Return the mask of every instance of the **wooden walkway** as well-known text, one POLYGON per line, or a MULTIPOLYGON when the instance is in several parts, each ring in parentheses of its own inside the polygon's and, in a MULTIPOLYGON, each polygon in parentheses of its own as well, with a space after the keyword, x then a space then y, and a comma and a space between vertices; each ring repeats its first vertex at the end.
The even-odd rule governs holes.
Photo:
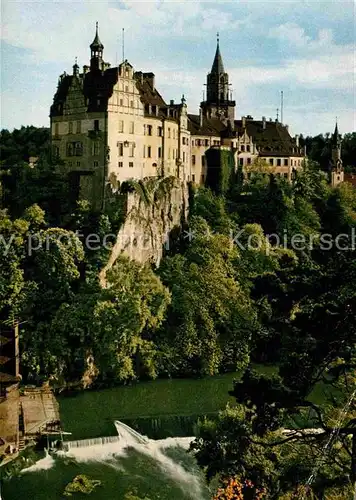
POLYGON ((60 419, 59 412, 59 405, 52 392, 45 388, 26 388, 20 399, 22 409, 24 426, 24 433, 26 437, 33 436, 39 433, 45 432, 49 428, 58 424, 60 419))

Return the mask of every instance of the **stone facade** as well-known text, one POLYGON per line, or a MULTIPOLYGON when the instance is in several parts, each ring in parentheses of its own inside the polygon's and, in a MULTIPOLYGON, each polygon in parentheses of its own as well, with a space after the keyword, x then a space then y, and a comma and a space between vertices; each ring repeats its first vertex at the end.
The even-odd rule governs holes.
POLYGON ((108 184, 115 186, 130 178, 138 179, 160 176, 176 176, 183 182, 205 183, 206 169, 205 151, 212 146, 230 146, 234 150, 236 168, 242 167, 247 180, 255 158, 262 158, 275 174, 291 178, 294 170, 301 168, 305 155, 296 138, 292 139, 286 126, 277 121, 255 120, 249 116, 235 121, 235 105, 229 89, 229 78, 224 68, 218 42, 212 68, 207 78, 207 99, 201 103, 199 115, 189 115, 184 95, 179 103, 166 103, 156 87, 154 74, 135 71, 127 60, 114 69, 102 59, 104 47, 99 38, 98 29, 91 47, 90 66, 84 66, 81 73, 76 62, 72 74, 63 73, 59 78, 58 86, 50 112, 53 154, 64 160, 65 168, 73 180, 73 189, 77 195, 91 200, 96 208, 103 209, 108 184))

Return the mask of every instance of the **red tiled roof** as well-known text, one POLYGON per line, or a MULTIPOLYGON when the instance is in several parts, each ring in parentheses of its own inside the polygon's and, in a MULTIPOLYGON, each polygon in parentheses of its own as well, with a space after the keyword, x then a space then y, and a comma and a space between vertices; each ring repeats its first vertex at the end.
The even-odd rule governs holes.
POLYGON ((344 182, 347 182, 351 184, 355 187, 356 187, 356 174, 346 173, 344 175, 344 182))

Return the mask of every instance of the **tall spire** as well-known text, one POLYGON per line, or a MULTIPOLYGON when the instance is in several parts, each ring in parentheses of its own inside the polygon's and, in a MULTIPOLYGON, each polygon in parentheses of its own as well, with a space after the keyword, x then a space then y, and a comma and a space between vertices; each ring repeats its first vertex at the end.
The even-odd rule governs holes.
POLYGON ((337 117, 336 120, 335 129, 332 137, 331 146, 331 159, 330 163, 331 171, 331 183, 333 187, 339 184, 344 181, 344 172, 342 159, 341 154, 342 141, 339 135, 337 120, 337 117))
POLYGON ((218 74, 225 73, 225 72, 221 55, 219 45, 219 33, 217 33, 217 46, 215 56, 212 67, 211 72, 212 73, 218 74))
POLYGON ((217 33, 217 42, 216 51, 212 67, 210 72, 207 76, 207 84, 206 101, 203 96, 203 102, 201 103, 203 115, 210 118, 217 118, 221 120, 234 119, 234 113, 235 103, 232 99, 230 90, 229 77, 225 71, 220 51, 220 40, 219 33, 217 33))
POLYGON ((339 141, 339 135, 338 128, 337 119, 336 117, 335 131, 334 129, 333 140, 334 144, 337 144, 339 141))

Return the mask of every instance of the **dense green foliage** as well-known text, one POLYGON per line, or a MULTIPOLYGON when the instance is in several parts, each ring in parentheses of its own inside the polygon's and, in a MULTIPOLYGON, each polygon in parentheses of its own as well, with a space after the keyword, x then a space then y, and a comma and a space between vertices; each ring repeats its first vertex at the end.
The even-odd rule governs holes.
POLYGON ((199 464, 205 468, 208 478, 219 476, 223 479, 236 476, 243 481, 247 479, 268 492, 267 498, 304 498, 306 491, 293 492, 297 485, 311 484, 310 496, 314 492, 318 498, 349 498, 350 486, 356 479, 356 403, 355 399, 356 381, 356 292, 355 241, 351 239, 355 226, 355 209, 356 193, 350 186, 344 185, 333 191, 314 172, 306 170, 293 186, 276 185, 275 181, 257 180, 251 183, 249 199, 243 199, 244 190, 231 200, 242 223, 252 217, 248 210, 250 199, 253 207, 257 202, 256 189, 260 192, 264 210, 254 211, 266 231, 274 231, 279 235, 284 232, 293 235, 296 231, 306 237, 314 232, 321 238, 315 238, 313 247, 296 251, 297 265, 280 269, 273 274, 266 273, 255 278, 252 293, 258 312, 261 327, 251 344, 252 358, 279 363, 278 373, 272 377, 257 374, 248 368, 241 381, 237 382, 231 394, 236 398, 237 406, 226 410, 217 421, 205 421, 200 426, 194 447, 199 464), (318 430, 283 435, 282 427, 290 428, 311 427, 318 430), (324 233, 328 233, 333 245, 323 246, 324 233), (323 387, 322 397, 316 402, 316 392, 321 383, 323 387), (339 234, 343 234, 343 244, 338 246, 336 242, 339 234), (272 220, 272 213, 279 214, 272 220))
MULTIPOLYGON (((309 136, 300 138, 300 142, 301 146, 306 146, 308 157, 314 161, 318 162, 323 170, 328 170, 329 166, 332 136, 332 135, 328 133, 326 134, 320 134, 314 137, 309 136)), ((342 141, 342 158, 346 171, 356 171, 356 132, 343 134, 342 141)))
POLYGON ((30 157, 38 157, 43 153, 47 151, 50 137, 50 132, 48 128, 39 128, 32 126, 23 126, 19 129, 15 129, 11 132, 6 129, 2 129, 0 132, 0 151, 1 167, 10 167, 22 162, 28 162, 30 157))
POLYGON ((235 179, 235 173, 234 156, 232 151, 218 148, 212 148, 207 150, 205 155, 207 163, 207 177, 206 184, 210 189, 217 194, 223 195, 227 193, 235 179))
MULTIPOLYGON (((121 194, 134 190, 148 208, 173 187, 174 179, 124 182, 103 213, 94 213, 85 199, 73 206, 68 181, 44 154, 34 169, 25 164, 27 147, 16 153, 16 138, 3 132, 6 146, 1 178, 3 209, 0 213, 0 321, 11 326, 20 321, 22 375, 25 381, 50 379, 56 386, 77 385, 81 387, 110 385, 160 377, 199 377, 239 371, 243 374, 231 393, 237 404, 223 411, 218 419, 201 422, 194 450, 208 477, 243 484, 249 480, 270 499, 285 498, 309 482, 311 495, 338 494, 356 480, 356 409, 355 405, 356 337, 356 253, 355 249, 356 193, 347 183, 333 190, 316 164, 310 161, 291 183, 257 170, 248 182, 231 182, 227 156, 212 188, 201 188, 191 194, 190 218, 157 268, 119 257, 108 272, 104 288, 97 276, 107 262, 115 237, 104 247, 89 248, 84 242, 91 233, 97 235, 100 243, 105 235, 116 234, 124 218, 121 194), (253 372, 251 362, 275 364, 278 369, 271 377, 253 372), (291 429, 310 427, 320 430, 285 435, 282 430, 286 426, 291 429)), ((311 156, 322 162, 321 140, 310 143, 311 156)), ((353 134, 346 141, 345 151, 353 151, 353 134)), ((34 142, 40 151, 40 140, 34 142)))

